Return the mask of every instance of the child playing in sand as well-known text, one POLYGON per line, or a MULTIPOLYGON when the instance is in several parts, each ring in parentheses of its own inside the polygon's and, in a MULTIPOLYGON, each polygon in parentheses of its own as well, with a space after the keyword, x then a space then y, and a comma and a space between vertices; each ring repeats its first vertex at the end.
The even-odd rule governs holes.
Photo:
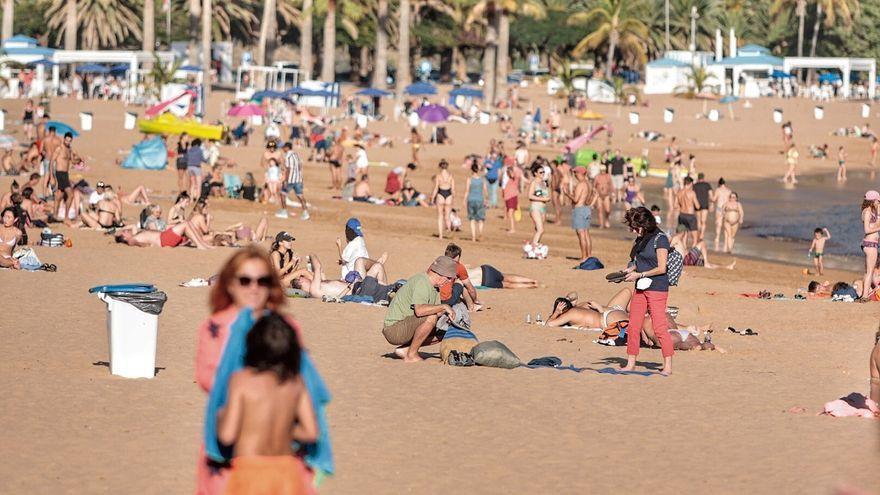
POLYGON ((825 242, 832 237, 827 228, 822 227, 814 229, 814 236, 810 248, 810 257, 812 258, 814 267, 818 275, 824 275, 824 270, 823 257, 825 242))
POLYGON ((248 334, 245 367, 230 377, 227 404, 217 415, 217 438, 225 445, 234 445, 234 456, 226 494, 260 493, 285 494, 307 494, 307 483, 301 475, 303 470, 299 460, 293 456, 292 441, 315 442, 318 430, 311 400, 300 375, 301 350, 294 330, 280 314, 271 313, 258 321, 248 334))
POLYGON ((846 173, 846 162, 847 154, 843 146, 839 146, 838 153, 838 161, 837 182, 844 182, 847 180, 846 173))

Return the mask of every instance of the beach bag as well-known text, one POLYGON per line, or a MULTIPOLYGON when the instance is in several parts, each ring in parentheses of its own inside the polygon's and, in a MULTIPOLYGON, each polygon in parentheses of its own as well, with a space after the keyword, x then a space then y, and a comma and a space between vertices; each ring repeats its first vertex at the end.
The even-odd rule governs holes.
POLYGON ((522 214, 521 210, 518 205, 518 207, 514 212, 514 219, 516 222, 520 222, 522 219, 522 214))
POLYGON ((59 233, 41 233, 40 245, 50 247, 60 247, 64 245, 65 240, 63 234, 59 233))
POLYGON ((454 351, 466 354, 471 354, 472 350, 479 342, 475 334, 469 331, 455 327, 450 327, 445 334, 440 346, 441 361, 445 364, 448 364, 450 354, 454 351))
MULTIPOLYGON (((684 258, 677 250, 670 248, 668 251, 666 274, 670 286, 677 286, 683 271, 684 262, 684 258)), ((666 234, 658 234, 654 239, 654 248, 657 249, 658 236, 666 234)))
POLYGON ((604 266, 601 261, 594 257, 590 257, 585 260, 575 267, 575 269, 584 270, 594 270, 603 269, 604 266))
POLYGON ((521 365, 520 359, 508 348, 503 344, 497 341, 487 341, 477 345, 470 351, 476 363, 481 366, 495 367, 507 369, 515 368, 521 365))
POLYGON ((19 247, 13 254, 13 258, 19 261, 21 269, 31 271, 39 270, 42 265, 34 250, 29 247, 19 247))

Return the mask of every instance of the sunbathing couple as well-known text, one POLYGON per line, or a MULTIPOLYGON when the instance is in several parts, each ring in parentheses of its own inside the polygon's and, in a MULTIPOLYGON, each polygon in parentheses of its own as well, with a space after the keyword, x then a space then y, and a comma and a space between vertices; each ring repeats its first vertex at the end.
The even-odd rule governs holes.
MULTIPOLYGON (((553 309, 545 325, 553 327, 574 326, 580 328, 602 328, 612 340, 619 340, 622 336, 617 333, 626 327, 629 320, 629 306, 632 296, 632 288, 624 288, 612 297, 606 306, 593 301, 577 304, 577 294, 571 293, 565 297, 558 298, 554 303, 553 309)), ((678 323, 668 313, 669 331, 675 350, 714 350, 715 346, 711 342, 712 325, 696 326, 686 326, 678 323), (700 332, 707 336, 706 341, 700 343, 699 336, 700 332)), ((653 331, 651 319, 646 319, 643 325, 642 343, 649 346, 658 346, 659 342, 653 331)), ((614 345, 625 345, 622 343, 614 345)))

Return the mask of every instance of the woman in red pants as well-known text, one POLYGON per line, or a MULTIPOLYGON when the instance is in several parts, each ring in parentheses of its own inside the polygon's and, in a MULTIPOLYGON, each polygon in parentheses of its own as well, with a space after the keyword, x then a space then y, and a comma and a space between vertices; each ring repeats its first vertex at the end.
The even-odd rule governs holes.
POLYGON ((625 216, 625 223, 638 236, 634 242, 630 255, 631 261, 626 271, 627 275, 624 281, 637 283, 630 305, 630 319, 627 331, 627 363, 623 371, 633 371, 640 348, 640 336, 646 313, 650 314, 654 330, 661 346, 664 364, 661 374, 670 375, 672 370, 673 343, 668 331, 668 323, 666 312, 669 285, 666 273, 667 258, 670 247, 669 239, 659 228, 652 213, 646 207, 639 207, 628 210, 625 216))

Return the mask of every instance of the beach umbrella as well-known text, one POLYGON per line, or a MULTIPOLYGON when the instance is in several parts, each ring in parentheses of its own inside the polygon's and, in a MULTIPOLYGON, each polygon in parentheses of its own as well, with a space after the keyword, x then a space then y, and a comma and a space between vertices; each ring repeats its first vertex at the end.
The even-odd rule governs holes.
POLYGON ((30 62, 26 65, 30 66, 43 65, 47 67, 51 67, 57 65, 59 65, 50 60, 44 58, 44 59, 37 60, 32 62, 30 62))
POLYGON ((830 83, 837 82, 841 80, 841 76, 836 73, 832 73, 828 72, 830 73, 825 73, 820 75, 818 79, 820 83, 830 83))
POLYGON ((252 100, 261 100, 265 98, 274 99, 279 99, 286 98, 287 94, 283 92, 271 90, 263 90, 254 93, 251 97, 252 100))
POLYGON ((318 95, 319 91, 306 88, 302 87, 297 87, 287 90, 286 95, 306 96, 314 96, 318 95))
POLYGON ((453 97, 458 97, 458 96, 474 98, 483 98, 484 96, 483 91, 476 88, 468 87, 463 86, 450 91, 449 95, 453 97))
POLYGON ((780 70, 776 69, 772 71, 771 77, 779 79, 784 78, 791 78, 795 76, 780 70))
POLYGON ((538 123, 540 123, 542 119, 541 120, 542 115, 541 114, 541 110, 539 106, 536 110, 536 111, 533 118, 533 122, 538 123))
POLYGON ((87 74, 91 73, 98 74, 106 74, 111 70, 102 65, 96 64, 86 64, 77 67, 75 72, 82 74, 87 74))
POLYGON ((0 134, 0 149, 10 150, 15 149, 18 145, 18 141, 10 135, 0 134))
POLYGON ((406 87, 404 91, 406 94, 415 96, 426 95, 433 95, 437 94, 437 90, 434 86, 429 83, 425 82, 417 82, 406 87))
POLYGON ((47 130, 51 127, 55 128, 57 135, 62 136, 68 132, 69 132, 74 136, 72 137, 76 137, 80 134, 70 126, 62 122, 58 121, 48 121, 45 126, 47 130))
POLYGON ((449 110, 441 105, 426 105, 418 109, 417 113, 422 121, 429 123, 439 123, 447 120, 450 114, 449 110))
POLYGON ((361 96, 374 97, 384 97, 391 96, 393 93, 381 89, 369 87, 370 88, 365 88, 358 91, 354 94, 361 96))
POLYGON ((228 116, 245 117, 257 116, 257 115, 261 116, 265 115, 265 111, 259 106, 255 104, 250 103, 248 104, 238 105, 231 108, 227 113, 228 116))
POLYGON ((129 71, 130 69, 130 64, 121 63, 113 66, 109 68, 109 72, 113 74, 123 74, 129 71))
POLYGON ((734 102, 738 101, 738 97, 731 95, 726 95, 718 101, 723 104, 727 104, 727 106, 731 120, 734 118, 733 105, 734 102))

